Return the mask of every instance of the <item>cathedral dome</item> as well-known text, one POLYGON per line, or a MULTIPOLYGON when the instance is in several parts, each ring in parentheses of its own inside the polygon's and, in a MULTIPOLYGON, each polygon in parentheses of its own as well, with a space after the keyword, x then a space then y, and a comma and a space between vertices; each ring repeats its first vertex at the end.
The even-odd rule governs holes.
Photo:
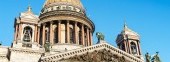
POLYGON ((41 14, 45 13, 58 10, 61 11, 65 10, 68 11, 74 11, 79 13, 83 13, 84 14, 85 13, 82 3, 81 4, 80 0, 46 0, 46 1, 44 5, 41 13, 43 13, 41 14))
POLYGON ((45 45, 46 42, 50 42, 52 45, 52 49, 55 51, 62 51, 75 49, 84 47, 89 46, 91 46, 93 43, 92 36, 94 32, 95 28, 95 26, 93 22, 88 18, 82 5, 80 0, 46 0, 46 2, 44 4, 43 8, 39 17, 40 19, 39 23, 42 31, 41 34, 42 34, 41 39, 41 45, 45 45))
POLYGON ((80 1, 80 0, 47 0, 45 4, 45 6, 56 4, 66 4, 76 6, 80 8, 84 8, 83 7, 80 1))

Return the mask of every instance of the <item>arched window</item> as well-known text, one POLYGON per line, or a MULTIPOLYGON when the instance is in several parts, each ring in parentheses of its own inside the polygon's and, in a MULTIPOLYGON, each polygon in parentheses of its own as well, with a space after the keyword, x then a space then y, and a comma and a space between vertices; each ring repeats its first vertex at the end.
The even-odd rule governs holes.
POLYGON ((131 42, 131 48, 132 54, 137 54, 137 50, 136 45, 134 42, 131 42))
POLYGON ((54 42, 57 43, 58 43, 58 30, 57 26, 54 30, 54 42))
POLYGON ((74 43, 74 29, 70 27, 69 30, 70 28, 69 32, 70 30, 69 34, 70 32, 70 43, 74 43))
POLYGON ((23 35, 24 33, 23 40, 25 42, 31 42, 32 36, 32 28, 28 26, 24 28, 23 35))
POLYGON ((33 31, 31 27, 28 26, 24 28, 23 33, 23 45, 21 46, 26 47, 32 47, 32 45, 30 44, 32 39, 33 34, 32 36, 33 31))

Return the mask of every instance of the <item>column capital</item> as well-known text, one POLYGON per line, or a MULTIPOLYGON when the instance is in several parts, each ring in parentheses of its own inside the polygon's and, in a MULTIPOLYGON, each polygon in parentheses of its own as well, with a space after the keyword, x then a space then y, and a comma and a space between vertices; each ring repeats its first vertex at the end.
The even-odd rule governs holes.
POLYGON ((61 20, 58 20, 58 23, 61 23, 61 20))
POLYGON ((85 25, 81 23, 80 25, 83 26, 85 25))
POLYGON ((87 29, 89 29, 89 27, 85 26, 83 26, 87 29))
POLYGON ((51 21, 50 24, 53 24, 55 22, 51 21))
POLYGON ((74 22, 76 24, 79 22, 74 22))
POLYGON ((66 19, 67 23, 71 22, 68 20, 67 20, 66 19))
POLYGON ((46 25, 48 23, 42 23, 42 25, 46 25))

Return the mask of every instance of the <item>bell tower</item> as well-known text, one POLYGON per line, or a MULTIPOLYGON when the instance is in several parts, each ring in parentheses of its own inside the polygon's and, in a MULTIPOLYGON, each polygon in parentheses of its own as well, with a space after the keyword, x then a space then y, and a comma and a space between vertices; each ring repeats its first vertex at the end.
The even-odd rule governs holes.
POLYGON ((12 47, 20 48, 21 47, 26 47, 31 48, 36 46, 33 45, 37 44, 38 46, 37 41, 37 37, 36 39, 38 32, 37 33, 38 29, 38 23, 39 19, 38 16, 33 14, 32 10, 33 9, 29 6, 26 12, 21 13, 19 17, 15 19, 15 25, 14 23, 15 33, 13 45, 12 47))
POLYGON ((124 24, 124 29, 122 31, 117 37, 116 41, 118 48, 124 51, 137 57, 142 59, 142 56, 140 46, 140 36, 135 32, 128 28, 126 24, 124 24))

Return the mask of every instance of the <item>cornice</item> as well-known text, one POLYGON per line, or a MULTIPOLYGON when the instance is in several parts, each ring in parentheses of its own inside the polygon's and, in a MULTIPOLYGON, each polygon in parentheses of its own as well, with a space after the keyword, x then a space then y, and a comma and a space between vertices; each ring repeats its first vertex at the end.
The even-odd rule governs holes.
POLYGON ((45 52, 42 50, 34 50, 28 49, 16 48, 10 48, 10 51, 13 52, 19 52, 23 53, 36 54, 41 54, 45 52))

